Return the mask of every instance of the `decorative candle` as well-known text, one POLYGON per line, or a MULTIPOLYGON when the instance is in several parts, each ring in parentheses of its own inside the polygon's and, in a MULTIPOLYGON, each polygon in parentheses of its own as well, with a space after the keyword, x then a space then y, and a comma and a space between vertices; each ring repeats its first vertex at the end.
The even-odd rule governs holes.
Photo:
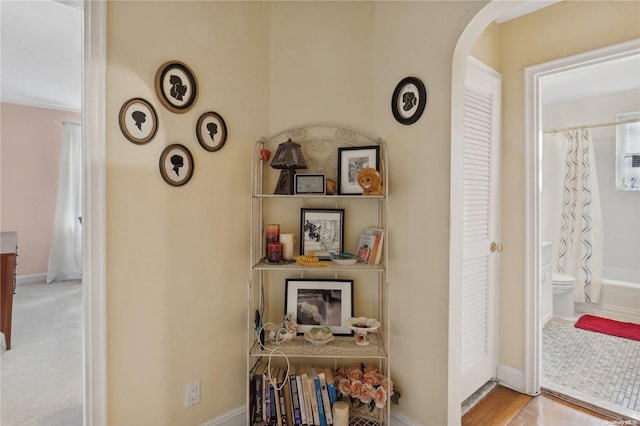
POLYGON ((283 259, 288 260, 293 259, 294 255, 293 256, 294 250, 294 234, 280 234, 279 242, 282 243, 283 249, 283 259))
POLYGON ((339 401, 334 404, 332 412, 333 420, 333 426, 349 426, 349 406, 347 402, 339 401))
POLYGON ((280 225, 278 224, 267 224, 266 227, 266 240, 267 244, 271 242, 277 242, 279 241, 280 231, 280 225))
POLYGON ((278 242, 270 242, 272 243, 268 243, 268 251, 267 255, 269 262, 273 262, 276 263, 282 261, 283 247, 282 243, 278 242))

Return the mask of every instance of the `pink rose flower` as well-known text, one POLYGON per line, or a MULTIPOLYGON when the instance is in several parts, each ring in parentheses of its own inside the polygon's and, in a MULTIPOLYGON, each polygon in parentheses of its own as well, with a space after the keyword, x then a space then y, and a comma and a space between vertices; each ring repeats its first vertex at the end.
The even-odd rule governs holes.
POLYGON ((362 391, 364 385, 363 385, 362 381, 358 380, 354 380, 351 384, 349 392, 350 392, 350 396, 353 398, 360 398, 362 391))
POLYGON ((348 372, 348 378, 352 380, 360 380, 363 378, 363 374, 359 367, 357 368, 351 368, 348 372))
POLYGON ((393 383, 390 378, 386 377, 382 379, 381 384, 384 388, 388 394, 390 396, 394 394, 393 387, 393 383))
POLYGON ((378 375, 374 372, 364 372, 363 382, 372 386, 379 384, 378 375))
POLYGON ((381 408, 383 408, 387 400, 387 393, 384 387, 383 386, 379 386, 379 387, 375 389, 373 396, 374 402, 375 400, 376 407, 381 408))
POLYGON ((341 378, 338 382, 338 389, 342 395, 349 396, 350 394, 350 390, 351 384, 349 379, 345 378, 341 378))
POLYGON ((374 393, 374 389, 372 385, 368 384, 364 384, 362 387, 362 390, 359 398, 362 403, 367 404, 371 402, 373 398, 374 393))

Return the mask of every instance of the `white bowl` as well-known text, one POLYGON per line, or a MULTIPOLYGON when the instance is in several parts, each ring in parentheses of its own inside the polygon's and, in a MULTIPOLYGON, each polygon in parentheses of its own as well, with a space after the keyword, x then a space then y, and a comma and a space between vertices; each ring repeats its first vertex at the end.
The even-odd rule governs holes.
POLYGON ((377 319, 363 317, 353 318, 354 317, 347 319, 346 323, 351 329, 357 332, 371 332, 375 331, 379 328, 381 324, 377 319))
POLYGON ((324 345, 328 343, 334 339, 331 329, 325 326, 323 327, 314 327, 308 332, 304 333, 304 338, 311 343, 316 346, 320 346, 324 345))
POLYGON ((356 263, 358 259, 356 258, 336 258, 332 259, 332 262, 338 265, 346 266, 348 265, 352 265, 356 263))
POLYGON ((310 333, 305 333, 304 336, 305 340, 306 340, 315 346, 321 346, 325 345, 330 342, 336 337, 332 336, 327 340, 316 340, 312 338, 309 334, 310 333))

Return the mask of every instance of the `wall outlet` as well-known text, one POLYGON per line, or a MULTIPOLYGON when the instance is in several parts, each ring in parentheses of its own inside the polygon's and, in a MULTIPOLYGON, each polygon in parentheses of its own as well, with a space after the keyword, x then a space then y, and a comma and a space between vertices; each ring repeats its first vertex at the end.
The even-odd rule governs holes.
POLYGON ((200 402, 200 380, 195 380, 195 381, 188 383, 185 388, 185 408, 189 407, 200 402))

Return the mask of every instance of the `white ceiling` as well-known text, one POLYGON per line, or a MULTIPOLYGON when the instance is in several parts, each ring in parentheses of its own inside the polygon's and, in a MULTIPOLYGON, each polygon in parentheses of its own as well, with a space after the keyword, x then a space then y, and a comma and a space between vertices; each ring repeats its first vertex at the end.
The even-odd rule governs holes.
POLYGON ((16 1, 0 0, 0 14, 1 22, 0 31, 1 51, 0 74, 0 100, 4 102, 74 111, 80 111, 81 107, 82 10, 78 8, 78 2, 58 2, 50 0, 24 0, 16 1))
POLYGON ((640 89, 640 54, 630 56, 582 67, 578 69, 546 77, 542 80, 542 98, 544 104, 552 104, 602 95, 640 89))
MULTIPOLYGON (((0 100, 4 102, 76 111, 81 110, 82 28, 81 0, 22 0, 16 1, 0 0, 1 33, 0 100)), ((553 79, 545 91, 545 104, 616 91, 640 89, 640 56, 632 60, 596 66, 553 79)), ((551 5, 559 0, 539 0, 519 4, 495 21, 502 23, 551 5)))

